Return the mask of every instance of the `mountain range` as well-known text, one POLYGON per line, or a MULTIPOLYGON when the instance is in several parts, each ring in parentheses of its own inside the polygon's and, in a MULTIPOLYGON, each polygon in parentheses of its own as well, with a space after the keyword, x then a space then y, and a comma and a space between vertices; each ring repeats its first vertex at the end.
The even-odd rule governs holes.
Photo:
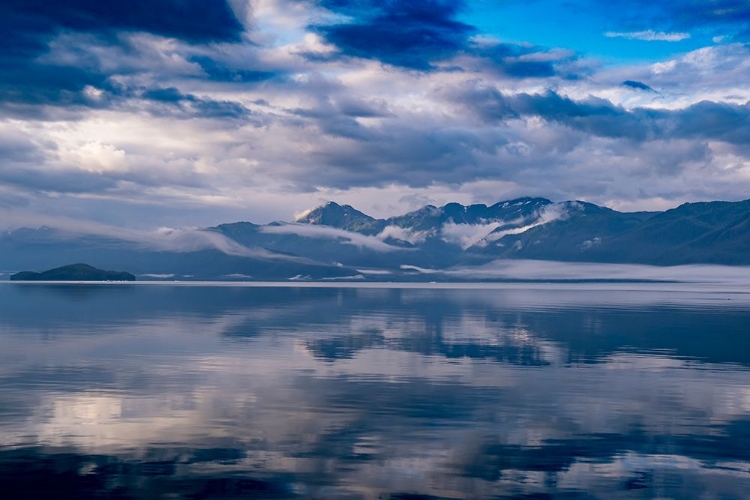
POLYGON ((83 261, 101 268, 127 269, 143 279, 302 280, 364 279, 371 280, 424 279, 455 269, 477 268, 499 260, 515 259, 577 262, 649 264, 661 266, 699 264, 750 265, 750 201, 688 203, 664 212, 623 212, 581 201, 553 202, 543 198, 519 198, 490 205, 450 203, 440 207, 428 205, 406 214, 378 220, 350 206, 330 202, 305 213, 292 222, 255 223, 235 222, 202 229, 173 229, 147 233, 112 229, 22 228, 0 233, 0 270, 6 274, 13 271, 48 268, 83 261))

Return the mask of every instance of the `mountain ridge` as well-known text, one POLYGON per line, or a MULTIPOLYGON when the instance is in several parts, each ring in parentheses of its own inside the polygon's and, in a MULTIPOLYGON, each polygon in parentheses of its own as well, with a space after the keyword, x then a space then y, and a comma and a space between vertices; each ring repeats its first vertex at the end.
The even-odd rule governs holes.
POLYGON ((706 264, 750 265, 750 200, 735 202, 720 201, 687 203, 662 212, 621 212, 581 200, 556 202, 544 198, 522 197, 489 205, 449 203, 443 206, 427 205, 407 213, 386 218, 375 218, 351 206, 329 202, 299 215, 295 221, 264 224, 233 222, 201 229, 168 230, 133 236, 111 230, 99 234, 52 229, 25 229, 0 233, 0 270, 46 268, 72 261, 85 261, 102 268, 126 268, 144 277, 159 276, 178 279, 326 280, 347 279, 419 279, 420 273, 481 266, 500 260, 538 260, 575 262, 647 264, 651 265, 706 264))

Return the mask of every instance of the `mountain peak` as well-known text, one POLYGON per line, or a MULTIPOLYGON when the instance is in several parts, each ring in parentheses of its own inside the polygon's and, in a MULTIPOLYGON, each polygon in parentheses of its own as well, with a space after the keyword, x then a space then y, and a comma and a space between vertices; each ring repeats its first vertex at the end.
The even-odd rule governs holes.
POLYGON ((331 201, 312 209, 306 211, 296 217, 295 222, 312 224, 331 225, 329 222, 336 222, 331 219, 345 218, 355 218, 362 217, 371 218, 349 205, 340 205, 334 201, 331 201))
POLYGON ((369 216, 349 205, 340 205, 334 201, 330 201, 325 204, 305 212, 296 218, 295 222, 299 223, 315 225, 321 225, 368 234, 375 234, 384 227, 384 222, 369 216))
POLYGON ((532 205, 538 205, 542 206, 551 204, 552 202, 548 199, 540 197, 522 197, 513 199, 500 201, 491 206, 490 208, 504 207, 505 208, 513 206, 532 205))

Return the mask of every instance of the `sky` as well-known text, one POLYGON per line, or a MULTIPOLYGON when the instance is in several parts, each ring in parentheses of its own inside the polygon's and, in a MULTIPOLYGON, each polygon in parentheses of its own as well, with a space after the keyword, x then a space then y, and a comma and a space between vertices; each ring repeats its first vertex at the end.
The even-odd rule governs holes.
POLYGON ((623 210, 663 210, 694 201, 748 199, 750 194, 750 0, 466 0, 65 0, 2 0, 0 8, 0 226, 31 225, 47 220, 83 221, 130 228, 199 227, 225 222, 291 220, 304 210, 334 199, 380 218, 403 213, 430 203, 491 203, 520 196, 543 196, 555 201, 579 199, 623 210))

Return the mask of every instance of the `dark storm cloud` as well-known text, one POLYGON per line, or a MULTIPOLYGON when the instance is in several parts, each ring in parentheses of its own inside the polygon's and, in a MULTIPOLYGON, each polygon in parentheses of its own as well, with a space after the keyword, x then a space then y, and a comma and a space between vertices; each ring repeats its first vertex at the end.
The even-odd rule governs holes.
POLYGON ((126 171, 88 171, 73 167, 54 169, 40 169, 31 167, 27 164, 11 165, 3 162, 0 166, 0 186, 12 186, 23 192, 32 193, 81 194, 103 194, 118 191, 127 191, 140 192, 145 188, 156 188, 166 185, 173 187, 196 188, 205 188, 210 185, 210 180, 193 169, 191 165, 169 171, 154 165, 126 171))
POLYGON ((71 0, 50 2, 42 0, 6 0, 0 3, 0 58, 0 102, 27 105, 52 104, 63 106, 103 106, 106 102, 92 100, 83 92, 86 87, 94 87, 115 98, 121 90, 109 80, 110 74, 88 64, 67 64, 57 61, 39 61, 48 52, 50 42, 62 33, 85 33, 92 36, 92 42, 102 45, 119 46, 127 51, 127 44, 117 35, 122 32, 142 32, 179 39, 189 43, 230 42, 239 41, 243 28, 226 2, 222 0, 71 0))
POLYGON ((539 116, 547 121, 555 122, 586 133, 611 138, 625 138, 638 141, 642 141, 654 136, 652 123, 648 116, 651 112, 647 110, 638 110, 631 112, 622 107, 613 105, 610 101, 591 96, 584 100, 576 101, 550 91, 544 94, 528 94, 524 93, 513 96, 511 107, 521 115, 539 116))
POLYGON ((555 71, 552 63, 544 61, 513 61, 504 65, 505 72, 510 76, 522 78, 540 78, 555 76, 555 71))
POLYGON ((492 156, 507 142, 499 131, 487 134, 476 133, 470 130, 412 126, 403 124, 374 129, 360 129, 357 143, 334 148, 322 148, 311 156, 320 167, 316 169, 315 180, 322 185, 343 188, 354 186, 386 186, 394 182, 414 186, 427 186, 434 182, 465 182, 497 173, 498 167, 494 164, 490 166, 479 161, 479 156, 492 156))
POLYGON ((82 91, 86 86, 90 86, 111 91, 116 91, 115 87, 108 82, 107 76, 98 72, 74 67, 39 63, 33 60, 20 58, 14 59, 7 57, 0 57, 0 65, 3 69, 0 73, 0 102, 26 104, 57 104, 71 106, 93 104, 82 91))
POLYGON ((683 109, 666 114, 674 123, 674 136, 689 138, 718 140, 737 145, 750 145, 750 103, 740 105, 703 101, 683 109))
POLYGON ((705 101, 677 110, 655 110, 644 108, 629 110, 616 106, 605 100, 592 98, 587 101, 573 101, 551 93, 544 96, 531 96, 524 99, 544 103, 543 107, 533 112, 544 118, 597 136, 632 139, 637 141, 652 140, 693 139, 709 141, 714 140, 741 146, 747 144, 750 139, 750 106, 705 101), (551 103, 564 102, 565 106, 552 113, 548 107, 551 103), (591 105, 592 100, 599 103, 591 105))
POLYGON ((4 31, 7 46, 31 55, 28 51, 43 50, 45 39, 62 30, 80 31, 102 33, 116 33, 120 31, 135 31, 152 33, 161 36, 178 38, 193 43, 204 43, 218 41, 239 41, 243 29, 225 0, 70 0, 52 2, 45 0, 4 0, 0 6, 0 26, 4 31))
POLYGON ((499 123, 509 119, 526 116, 538 116, 546 121, 555 123, 598 137, 626 139, 638 142, 654 140, 685 139, 716 140, 738 145, 747 144, 750 139, 750 103, 742 105, 705 101, 677 110, 657 110, 646 108, 627 109, 614 104, 608 100, 591 96, 582 100, 575 100, 552 91, 539 94, 522 93, 514 95, 506 95, 493 87, 474 86, 445 92, 445 97, 469 110, 482 120, 489 123, 499 123))
POLYGON ((286 110, 291 114, 300 118, 313 120, 322 133, 336 137, 342 137, 365 141, 377 138, 381 136, 380 132, 375 129, 369 129, 358 122, 356 118, 379 118, 392 116, 382 103, 370 103, 363 100, 345 96, 341 96, 335 99, 325 98, 320 98, 317 106, 310 108, 301 108, 286 110))
POLYGON ((489 123, 500 122, 505 120, 519 117, 519 113, 513 108, 509 98, 493 86, 475 85, 470 84, 462 88, 451 88, 441 91, 439 97, 459 104, 476 115, 483 121, 489 123))
POLYGON ((311 123, 324 134, 333 137, 352 139, 360 141, 371 141, 378 135, 378 131, 369 129, 360 124, 353 116, 342 113, 330 102, 326 102, 315 108, 307 109, 292 109, 288 111, 294 116, 303 119, 297 124, 300 126, 311 123))
POLYGON ((459 0, 320 0, 322 6, 336 13, 348 16, 354 19, 351 23, 346 23, 315 27, 329 42, 337 46, 344 55, 377 60, 395 66, 426 71, 434 67, 432 63, 449 58, 465 48, 469 37, 475 30, 472 26, 456 21, 456 17, 464 6, 464 2, 459 0))
POLYGON ((559 71, 557 67, 559 63, 569 62, 575 58, 568 54, 557 58, 548 56, 544 48, 531 45, 523 45, 504 43, 499 43, 486 46, 474 44, 470 45, 467 50, 471 54, 483 58, 491 62, 493 69, 507 76, 514 78, 548 78, 558 75, 559 71), (536 61, 534 57, 542 57, 536 61))
POLYGON ((370 103, 357 99, 344 97, 337 101, 337 106, 340 112, 345 116, 366 118, 383 117, 390 115, 384 103, 370 103))
POLYGON ((540 93, 504 93, 494 86, 471 80, 462 86, 442 86, 429 95, 437 107, 452 103, 457 105, 450 125, 443 122, 432 123, 396 111, 371 121, 358 119, 339 103, 349 94, 345 89, 328 89, 330 96, 307 108, 284 110, 294 117, 296 127, 307 137, 321 137, 306 156, 305 169, 288 171, 288 178, 302 184, 309 183, 314 170, 314 185, 343 189, 359 186, 383 187, 394 183, 417 187, 439 183, 458 184, 484 179, 521 179, 545 166, 547 182, 566 170, 568 162, 577 164, 576 171, 586 177, 588 170, 598 172, 597 167, 587 165, 585 149, 623 159, 638 156, 645 166, 639 175, 661 175, 673 177, 687 164, 711 162, 712 153, 705 143, 719 141, 742 147, 750 142, 750 108, 746 105, 703 102, 677 110, 624 107, 594 96, 577 100, 552 91, 540 93), (539 118, 547 124, 531 130, 522 121, 531 117, 539 118), (475 123, 467 122, 473 115, 475 123))
POLYGON ((114 178, 80 170, 70 170, 60 171, 48 170, 42 171, 26 168, 9 168, 5 167, 0 170, 0 183, 16 187, 28 192, 48 192, 77 194, 84 193, 101 193, 116 187, 118 181, 114 178))
POLYGON ((155 102, 157 106, 148 107, 151 113, 158 116, 170 116, 174 118, 185 118, 244 119, 251 117, 252 112, 242 105, 232 101, 218 101, 182 93, 175 87, 151 89, 141 94, 145 100, 155 102))
POLYGON ((222 82, 262 82, 281 75, 273 71, 251 70, 233 67, 222 63, 209 57, 202 56, 190 57, 190 61, 198 64, 202 69, 210 80, 222 82))
MULTIPOLYGON (((476 28, 456 19, 465 6, 465 2, 458 0, 320 0, 320 5, 334 12, 352 18, 352 22, 312 27, 340 49, 338 57, 347 56, 378 60, 394 66, 424 71, 436 70, 435 64, 458 55, 470 56, 484 61, 489 69, 512 78, 546 78, 557 76, 576 78, 576 74, 563 71, 557 66, 561 63, 569 63, 576 58, 569 54, 558 58, 550 57, 547 49, 537 46, 506 43, 478 43, 471 38, 476 32, 476 28)), ((333 54, 302 54, 312 61, 329 60, 338 56, 333 54)), ((466 69, 460 65, 447 70, 459 70, 466 69)))
POLYGON ((143 93, 143 98, 164 103, 176 104, 184 101, 190 98, 174 87, 170 87, 168 88, 158 88, 149 90, 143 93))

